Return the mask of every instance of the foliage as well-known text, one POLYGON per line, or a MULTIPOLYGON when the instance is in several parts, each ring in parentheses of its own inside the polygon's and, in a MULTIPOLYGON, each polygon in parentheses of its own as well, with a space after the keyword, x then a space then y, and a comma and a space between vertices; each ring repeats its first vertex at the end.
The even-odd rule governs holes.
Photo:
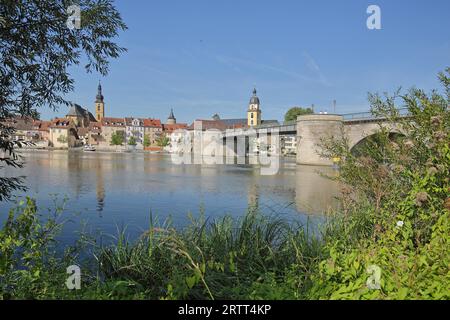
POLYGON ((124 143, 125 139, 125 135, 123 131, 115 131, 111 136, 111 140, 110 144, 116 146, 121 145, 124 143))
MULTIPOLYGON (((0 150, 3 154, 0 159, 0 169, 2 169, 6 166, 10 166, 16 168, 22 168, 23 166, 22 157, 13 151, 17 147, 22 147, 22 142, 16 141, 11 141, 10 137, 15 132, 12 128, 0 122, 0 150)), ((0 179, 0 201, 9 200, 15 191, 25 191, 28 189, 23 185, 24 177, 5 177, 1 176, 0 179)))
MULTIPOLYGON (((342 198, 346 219, 354 221, 360 210, 358 206, 364 198, 369 205, 365 225, 366 233, 348 240, 332 238, 325 247, 329 257, 319 264, 319 273, 313 277, 314 287, 311 292, 313 298, 349 299, 450 299, 450 273, 448 268, 450 261, 449 243, 450 225, 450 213, 445 206, 448 202, 450 187, 450 143, 449 80, 448 75, 439 74, 447 96, 440 95, 436 90, 427 95, 420 89, 411 89, 407 94, 382 97, 376 94, 369 97, 374 114, 384 116, 389 122, 381 126, 375 138, 369 139, 357 154, 351 151, 347 141, 336 136, 324 140, 322 146, 325 157, 338 156, 341 160, 341 174, 338 179, 345 186, 342 198), (374 264, 381 269, 380 290, 369 290, 366 284, 368 277, 367 268, 374 264), (401 100, 408 111, 408 117, 401 117, 396 106, 396 100, 401 100), (390 131, 394 128, 404 137, 393 141, 390 131)), ((354 228, 341 229, 342 234, 357 235, 354 228)))
POLYGON ((128 145, 132 146, 136 146, 137 145, 136 138, 133 136, 131 136, 128 140, 128 145))
MULTIPOLYGON (((230 216, 207 224, 203 219, 193 220, 191 225, 179 233, 168 224, 157 226, 152 223, 148 232, 136 243, 131 245, 125 241, 124 235, 119 236, 118 243, 108 248, 103 248, 99 257, 101 269, 107 279, 114 280, 120 279, 139 287, 151 298, 182 299, 201 299, 248 298, 252 293, 256 296, 268 280, 266 275, 271 272, 278 282, 282 283, 282 279, 290 273, 296 272, 298 281, 306 281, 320 249, 318 242, 314 237, 309 238, 304 229, 275 218, 266 218, 251 210, 247 215, 236 223, 230 216), (296 266, 294 271, 292 266, 296 266)), ((289 292, 290 297, 299 296, 302 287, 291 286, 289 292)))
MULTIPOLYGON (((88 61, 85 67, 88 72, 96 71, 103 75, 108 73, 108 59, 117 57, 125 50, 112 41, 126 27, 111 0, 80 0, 76 2, 81 7, 81 29, 69 29, 66 23, 68 19, 67 8, 74 3, 64 0, 34 0, 24 1, 4 0, 0 7, 0 136, 0 150, 11 155, 6 162, 2 157, 0 161, 5 165, 20 166, 14 153, 15 148, 21 148, 20 144, 9 140, 15 129, 5 121, 18 116, 38 118, 38 108, 46 106, 55 109, 62 104, 70 104, 63 97, 74 89, 73 81, 67 69, 84 61, 88 61)), ((24 189, 21 178, 2 178, 0 182, 0 199, 9 199, 12 191, 24 189)))
POLYGON ((143 143, 144 147, 148 147, 152 144, 151 143, 149 135, 144 135, 144 138, 143 143))
POLYGON ((296 120, 299 115, 301 115, 312 114, 313 112, 312 108, 305 108, 297 107, 293 107, 287 111, 284 118, 286 122, 296 120))
POLYGON ((164 135, 159 136, 156 140, 157 145, 160 147, 165 147, 169 145, 170 141, 169 137, 167 137, 167 136, 163 134, 164 135))
POLYGON ((49 219, 49 227, 38 222, 34 202, 29 199, 29 205, 19 207, 15 212, 21 214, 11 215, 1 232, 2 260, 0 279, 3 298, 116 299, 175 299, 264 298, 271 297, 275 299, 302 297, 319 258, 321 249, 320 241, 308 234, 304 228, 275 218, 264 217, 252 210, 237 222, 230 216, 208 223, 204 218, 192 219, 191 225, 182 230, 176 231, 169 222, 160 224, 152 219, 148 230, 134 243, 128 242, 124 231, 119 233, 116 244, 95 246, 83 252, 93 252, 88 261, 83 264, 75 248, 67 248, 68 254, 61 258, 56 258, 53 248, 56 231, 55 219, 49 219), (66 267, 72 264, 83 266, 82 290, 71 291, 65 288, 66 267), (271 289, 275 284, 277 291, 271 289))
POLYGON ((52 214, 43 222, 38 214, 36 204, 34 200, 27 197, 26 201, 21 201, 16 208, 11 210, 0 232, 0 299, 19 298, 32 299, 51 296, 52 288, 59 288, 65 281, 55 282, 66 277, 62 272, 56 272, 63 259, 54 258, 55 243, 55 237, 62 225, 58 220, 64 206, 58 206, 52 214))

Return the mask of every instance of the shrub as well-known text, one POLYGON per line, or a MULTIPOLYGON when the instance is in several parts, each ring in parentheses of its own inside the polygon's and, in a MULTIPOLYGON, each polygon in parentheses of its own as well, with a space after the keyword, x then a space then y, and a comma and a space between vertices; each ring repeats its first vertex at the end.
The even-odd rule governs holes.
POLYGON ((356 154, 352 153, 346 140, 332 137, 323 141, 323 154, 329 157, 337 155, 342 159, 340 181, 345 186, 342 200, 347 218, 333 221, 343 223, 347 220, 352 221, 350 228, 331 226, 331 230, 345 230, 351 241, 330 238, 325 247, 328 257, 319 264, 319 273, 313 276, 314 286, 310 295, 315 298, 350 299, 368 298, 401 299, 448 299, 450 295, 450 275, 448 267, 450 262, 449 241, 449 212, 445 206, 450 192, 450 147, 449 78, 441 73, 440 78, 448 97, 440 95, 434 90, 429 96, 419 89, 412 89, 407 95, 382 98, 378 95, 369 95, 374 114, 385 116, 391 125, 396 123, 403 137, 394 141, 386 126, 381 125, 376 138, 368 140, 366 145, 356 154), (381 269, 380 290, 370 290, 367 285, 368 274, 367 270, 372 264, 381 269), (360 226, 354 225, 360 214, 360 205, 364 200, 368 203, 365 233, 360 233, 360 226), (408 111, 408 117, 400 117, 394 103, 398 97, 403 101, 408 111))

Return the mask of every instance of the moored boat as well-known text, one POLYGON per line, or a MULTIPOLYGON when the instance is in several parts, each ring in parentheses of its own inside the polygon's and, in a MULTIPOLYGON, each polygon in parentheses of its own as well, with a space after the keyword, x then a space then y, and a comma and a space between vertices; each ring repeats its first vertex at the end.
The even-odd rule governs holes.
POLYGON ((83 150, 86 151, 87 151, 91 152, 96 151, 95 147, 91 145, 85 145, 83 150))

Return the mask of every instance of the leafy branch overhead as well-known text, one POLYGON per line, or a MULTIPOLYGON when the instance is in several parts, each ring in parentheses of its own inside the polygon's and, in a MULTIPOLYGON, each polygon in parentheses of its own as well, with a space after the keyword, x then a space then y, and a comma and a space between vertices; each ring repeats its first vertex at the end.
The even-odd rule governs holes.
POLYGON ((126 49, 121 47, 112 40, 118 36, 120 30, 125 30, 126 26, 114 6, 111 0, 82 0, 78 2, 81 9, 81 29, 69 29, 67 25, 68 16, 67 9, 72 3, 62 0, 42 0, 18 1, 6 0, 0 8, 0 15, 5 20, 0 29, 0 71, 2 78, 0 85, 0 117, 4 118, 12 114, 33 115, 33 109, 43 106, 54 108, 67 103, 63 95, 73 90, 74 81, 68 72, 68 68, 74 65, 79 65, 84 58, 87 62, 85 68, 87 72, 96 71, 103 75, 108 74, 109 58, 117 58, 126 49))
MULTIPOLYGON (((4 124, 6 119, 19 117, 39 118, 38 108, 45 107, 55 110, 60 106, 69 104, 65 97, 74 87, 74 81, 69 72, 69 68, 83 64, 87 72, 95 71, 105 76, 108 72, 110 59, 118 58, 126 49, 118 45, 115 40, 119 32, 128 29, 111 0, 82 0, 76 1, 81 10, 81 29, 72 29, 67 26, 68 15, 67 8, 75 3, 71 1, 61 0, 31 0, 25 1, 3 0, 0 5, 0 119, 1 125, 0 150, 13 155, 15 145, 4 133, 11 130, 10 126, 4 124)), ((2 184, 0 188, 0 199, 9 195, 9 191, 17 189, 20 185, 2 184)))

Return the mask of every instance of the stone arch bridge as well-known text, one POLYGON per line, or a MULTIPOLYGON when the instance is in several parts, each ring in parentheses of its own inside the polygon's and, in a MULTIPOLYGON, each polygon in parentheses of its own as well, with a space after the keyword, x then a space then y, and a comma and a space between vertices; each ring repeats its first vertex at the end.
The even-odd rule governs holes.
MULTIPOLYGON (((239 149, 246 148, 244 152, 248 152, 248 146, 249 136, 255 136, 266 135, 269 143, 274 140, 273 136, 278 134, 278 137, 289 136, 295 136, 297 144, 296 151, 296 160, 297 164, 306 165, 333 165, 332 161, 321 157, 319 153, 319 149, 318 145, 322 138, 333 136, 338 137, 344 134, 347 138, 351 148, 352 148, 368 137, 374 135, 380 128, 380 124, 384 123, 390 132, 395 133, 401 133, 399 126, 395 124, 388 124, 386 119, 381 117, 375 117, 369 112, 339 115, 329 114, 315 114, 298 116, 297 120, 279 125, 263 127, 258 127, 254 129, 245 129, 229 130, 222 135, 226 155, 234 154, 238 154, 239 149), (239 141, 245 142, 240 144, 239 141)), ((405 109, 398 110, 402 116, 407 116, 405 109)))

